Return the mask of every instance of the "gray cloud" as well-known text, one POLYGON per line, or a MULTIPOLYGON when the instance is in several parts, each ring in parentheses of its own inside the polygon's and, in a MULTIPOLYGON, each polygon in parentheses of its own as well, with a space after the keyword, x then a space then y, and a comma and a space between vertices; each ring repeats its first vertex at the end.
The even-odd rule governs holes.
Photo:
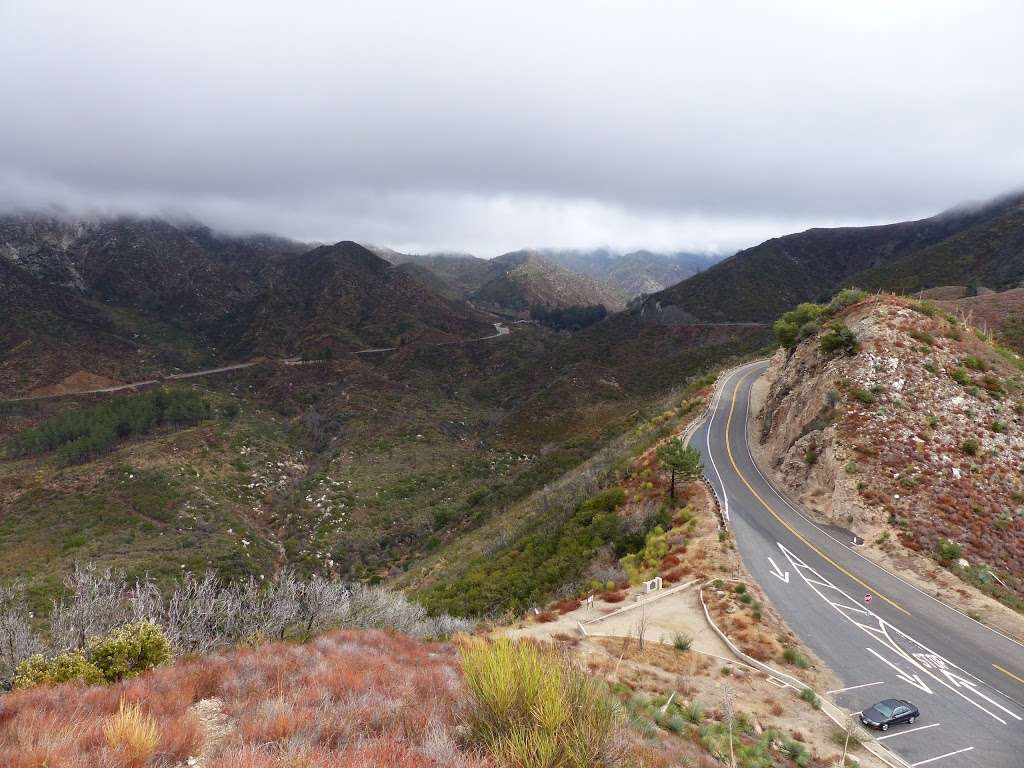
POLYGON ((0 206, 21 207, 53 203, 74 209, 186 213, 232 230, 267 230, 309 239, 352 238, 419 250, 451 248, 489 255, 523 245, 729 249, 813 224, 858 223, 924 215, 964 200, 985 198, 1024 184, 1024 83, 1018 33, 1024 26, 1024 6, 1016 2, 698 2, 431 3, 259 2, 93 3, 8 0, 0 8, 0 206))

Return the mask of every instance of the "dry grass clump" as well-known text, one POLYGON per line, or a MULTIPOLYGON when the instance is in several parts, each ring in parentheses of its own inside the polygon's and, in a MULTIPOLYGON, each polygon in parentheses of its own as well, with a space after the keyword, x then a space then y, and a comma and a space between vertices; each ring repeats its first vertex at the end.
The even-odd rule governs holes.
POLYGON ((160 740, 160 734, 156 723, 152 716, 144 712, 138 703, 130 703, 122 700, 116 713, 107 718, 102 727, 103 734, 109 747, 123 756, 126 768, 143 768, 155 752, 160 740))

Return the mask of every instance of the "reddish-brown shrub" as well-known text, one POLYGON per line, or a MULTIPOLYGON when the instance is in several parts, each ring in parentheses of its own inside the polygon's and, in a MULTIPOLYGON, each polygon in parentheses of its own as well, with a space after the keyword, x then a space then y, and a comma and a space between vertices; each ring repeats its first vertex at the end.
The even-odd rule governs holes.
POLYGON ((573 611, 580 607, 581 601, 575 598, 569 598, 558 601, 552 605, 552 609, 558 611, 558 613, 563 614, 573 611))
MULTIPOLYGON (((461 676, 453 648, 378 632, 338 632, 329 633, 301 646, 282 643, 200 659, 184 659, 135 679, 107 687, 41 686, 7 695, 0 709, 0 766, 15 768, 124 768, 123 756, 108 747, 101 727, 120 702, 137 703, 157 722, 160 738, 154 759, 168 765, 181 764, 200 751, 204 734, 192 706, 215 695, 222 702, 223 714, 234 724, 221 753, 207 768, 279 768, 280 746, 302 759, 296 763, 316 767, 389 765, 401 768, 425 768, 433 765, 418 749, 437 733, 446 733, 455 727, 463 699, 461 676)), ((456 754, 463 768, 485 765, 478 758, 456 754)))

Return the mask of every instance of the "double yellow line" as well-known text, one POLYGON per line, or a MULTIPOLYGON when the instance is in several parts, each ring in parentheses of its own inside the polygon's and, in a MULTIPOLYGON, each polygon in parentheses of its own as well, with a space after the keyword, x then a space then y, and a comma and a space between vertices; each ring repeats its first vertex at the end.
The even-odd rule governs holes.
POLYGON ((751 493, 772 516, 791 533, 820 557, 857 584, 863 587, 869 592, 908 616, 913 615, 900 605, 877 590, 850 572, 827 555, 807 539, 777 513, 762 497, 753 487, 740 470, 733 455, 730 438, 731 427, 736 404, 737 395, 741 385, 750 374, 743 375, 735 385, 733 390, 728 418, 726 424, 725 441, 728 457, 735 473, 751 493))

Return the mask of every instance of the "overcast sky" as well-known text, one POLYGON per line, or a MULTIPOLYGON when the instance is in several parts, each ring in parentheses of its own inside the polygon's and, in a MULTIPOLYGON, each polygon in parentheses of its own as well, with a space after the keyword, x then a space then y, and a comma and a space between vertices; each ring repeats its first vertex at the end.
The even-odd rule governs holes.
POLYGON ((1024 186, 1024 2, 926 0, 769 2, 675 1, 413 2, 203 1, 0 0, 0 206, 190 215, 230 231, 258 230, 318 241, 353 239, 411 251, 458 250, 489 256, 523 246, 728 250, 815 225, 888 221, 927 215, 963 201, 982 199, 1024 186))

